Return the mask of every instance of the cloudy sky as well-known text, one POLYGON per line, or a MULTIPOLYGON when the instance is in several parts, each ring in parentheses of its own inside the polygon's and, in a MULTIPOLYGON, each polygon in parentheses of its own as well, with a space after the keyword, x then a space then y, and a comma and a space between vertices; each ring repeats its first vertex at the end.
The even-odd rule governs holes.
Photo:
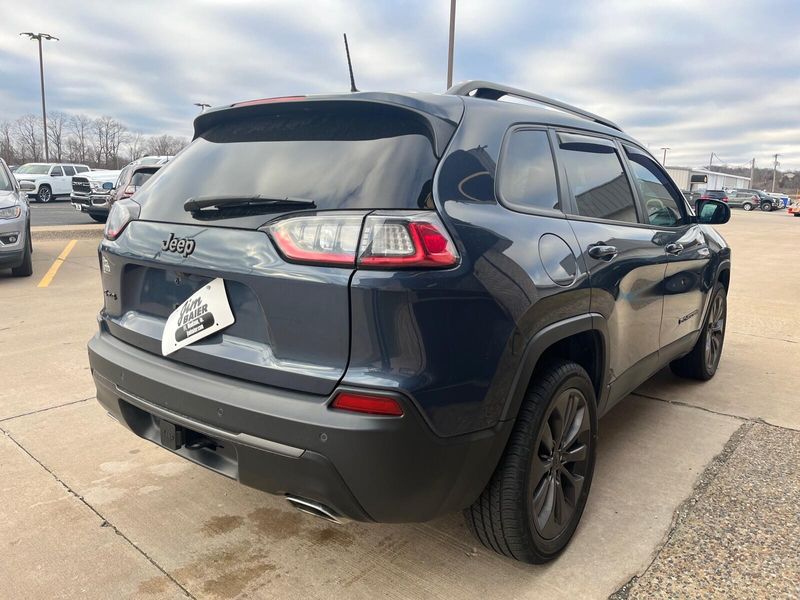
MULTIPOLYGON (((445 88, 449 0, 315 0, 104 2, 24 0, 3 11, 0 21, 0 120, 40 110, 36 44, 16 35, 23 31, 45 31, 62 39, 45 45, 48 109, 116 117, 141 132, 190 135, 195 102, 218 104, 268 96, 347 91, 349 84, 340 33, 347 31, 359 89, 441 91, 445 88)), ((508 83, 573 103, 613 119, 660 156, 660 147, 669 146, 668 164, 703 165, 715 151, 715 163, 742 164, 755 157, 759 166, 768 166, 777 151, 783 168, 800 170, 800 2, 796 0, 561 0, 458 0, 454 80, 478 78, 508 83)))

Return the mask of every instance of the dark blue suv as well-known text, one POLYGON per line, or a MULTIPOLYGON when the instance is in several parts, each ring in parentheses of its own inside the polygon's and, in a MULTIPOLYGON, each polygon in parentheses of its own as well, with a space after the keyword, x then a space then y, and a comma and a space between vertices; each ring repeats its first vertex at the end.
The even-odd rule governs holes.
POLYGON ((196 118, 194 141, 130 199, 114 204, 99 251, 105 302, 88 352, 100 404, 135 433, 244 484, 286 497, 295 507, 324 518, 387 522, 424 521, 453 510, 464 510, 468 524, 485 546, 521 561, 542 562, 555 557, 571 539, 586 502, 595 463, 598 417, 668 363, 676 373, 703 380, 713 377, 722 351, 730 270, 730 248, 708 224, 728 221, 729 208, 711 199, 692 208, 650 153, 608 120, 548 98, 486 82, 468 82, 441 95, 372 93, 266 99, 210 110, 196 118))

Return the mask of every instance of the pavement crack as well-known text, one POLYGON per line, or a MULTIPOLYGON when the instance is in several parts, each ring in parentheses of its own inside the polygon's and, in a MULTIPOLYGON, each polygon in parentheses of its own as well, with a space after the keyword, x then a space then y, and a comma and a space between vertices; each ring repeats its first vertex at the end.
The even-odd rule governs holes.
POLYGON ((728 417, 745 422, 758 422, 759 420, 740 416, 734 414, 717 411, 704 407, 685 402, 667 399, 638 392, 633 392, 633 395, 648 399, 657 401, 669 404, 691 408, 699 410, 720 416, 728 417))
POLYGON ((739 335, 761 338, 762 339, 768 339, 776 341, 780 341, 789 343, 796 344, 800 343, 796 340, 787 339, 778 337, 761 335, 757 334, 734 331, 730 332, 739 335))
POLYGON ((101 523, 101 527, 110 527, 120 537, 124 540, 160 572, 179 588, 187 597, 196 600, 196 597, 192 594, 168 572, 151 557, 141 548, 128 537, 105 516, 101 513, 43 463, 30 452, 6 430, 0 427, 0 431, 23 452, 28 456, 51 476, 59 484, 70 494, 78 500, 100 519, 101 523))
POLYGON ((746 420, 730 437, 719 454, 712 459, 700 475, 690 495, 675 510, 669 529, 647 565, 640 573, 633 576, 615 592, 609 596, 609 600, 627 600, 631 590, 638 580, 647 573, 659 557, 664 548, 669 544, 678 528, 684 523, 701 497, 714 481, 744 438, 755 425, 757 421, 746 420))
POLYGON ((89 397, 72 401, 61 404, 43 408, 7 417, 0 418, 0 423, 27 416, 49 411, 56 409, 81 403, 94 399, 94 395, 89 397))

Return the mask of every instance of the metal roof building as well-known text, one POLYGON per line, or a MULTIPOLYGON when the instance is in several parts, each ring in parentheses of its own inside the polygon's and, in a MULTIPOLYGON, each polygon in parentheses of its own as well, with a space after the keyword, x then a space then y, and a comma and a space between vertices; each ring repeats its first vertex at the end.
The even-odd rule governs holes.
POLYGON ((693 169, 681 167, 665 167, 668 173, 679 187, 681 190, 688 191, 719 190, 733 188, 750 188, 751 182, 750 177, 739 176, 702 169, 693 169))

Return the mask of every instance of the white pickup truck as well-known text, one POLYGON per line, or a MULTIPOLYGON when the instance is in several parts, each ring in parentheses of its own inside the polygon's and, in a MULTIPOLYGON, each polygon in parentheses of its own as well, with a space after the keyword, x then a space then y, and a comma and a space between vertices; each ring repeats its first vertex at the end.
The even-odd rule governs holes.
POLYGON ((120 170, 95 170, 80 174, 72 177, 72 192, 70 198, 72 204, 75 209, 87 214, 97 222, 105 222, 108 214, 113 190, 120 175, 120 170))
POLYGON ((70 195, 72 191, 72 177, 78 174, 91 171, 87 165, 58 163, 28 163, 19 167, 13 174, 20 183, 24 181, 31 182, 34 186, 33 190, 28 192, 29 197, 42 202, 47 202, 59 196, 70 195))

